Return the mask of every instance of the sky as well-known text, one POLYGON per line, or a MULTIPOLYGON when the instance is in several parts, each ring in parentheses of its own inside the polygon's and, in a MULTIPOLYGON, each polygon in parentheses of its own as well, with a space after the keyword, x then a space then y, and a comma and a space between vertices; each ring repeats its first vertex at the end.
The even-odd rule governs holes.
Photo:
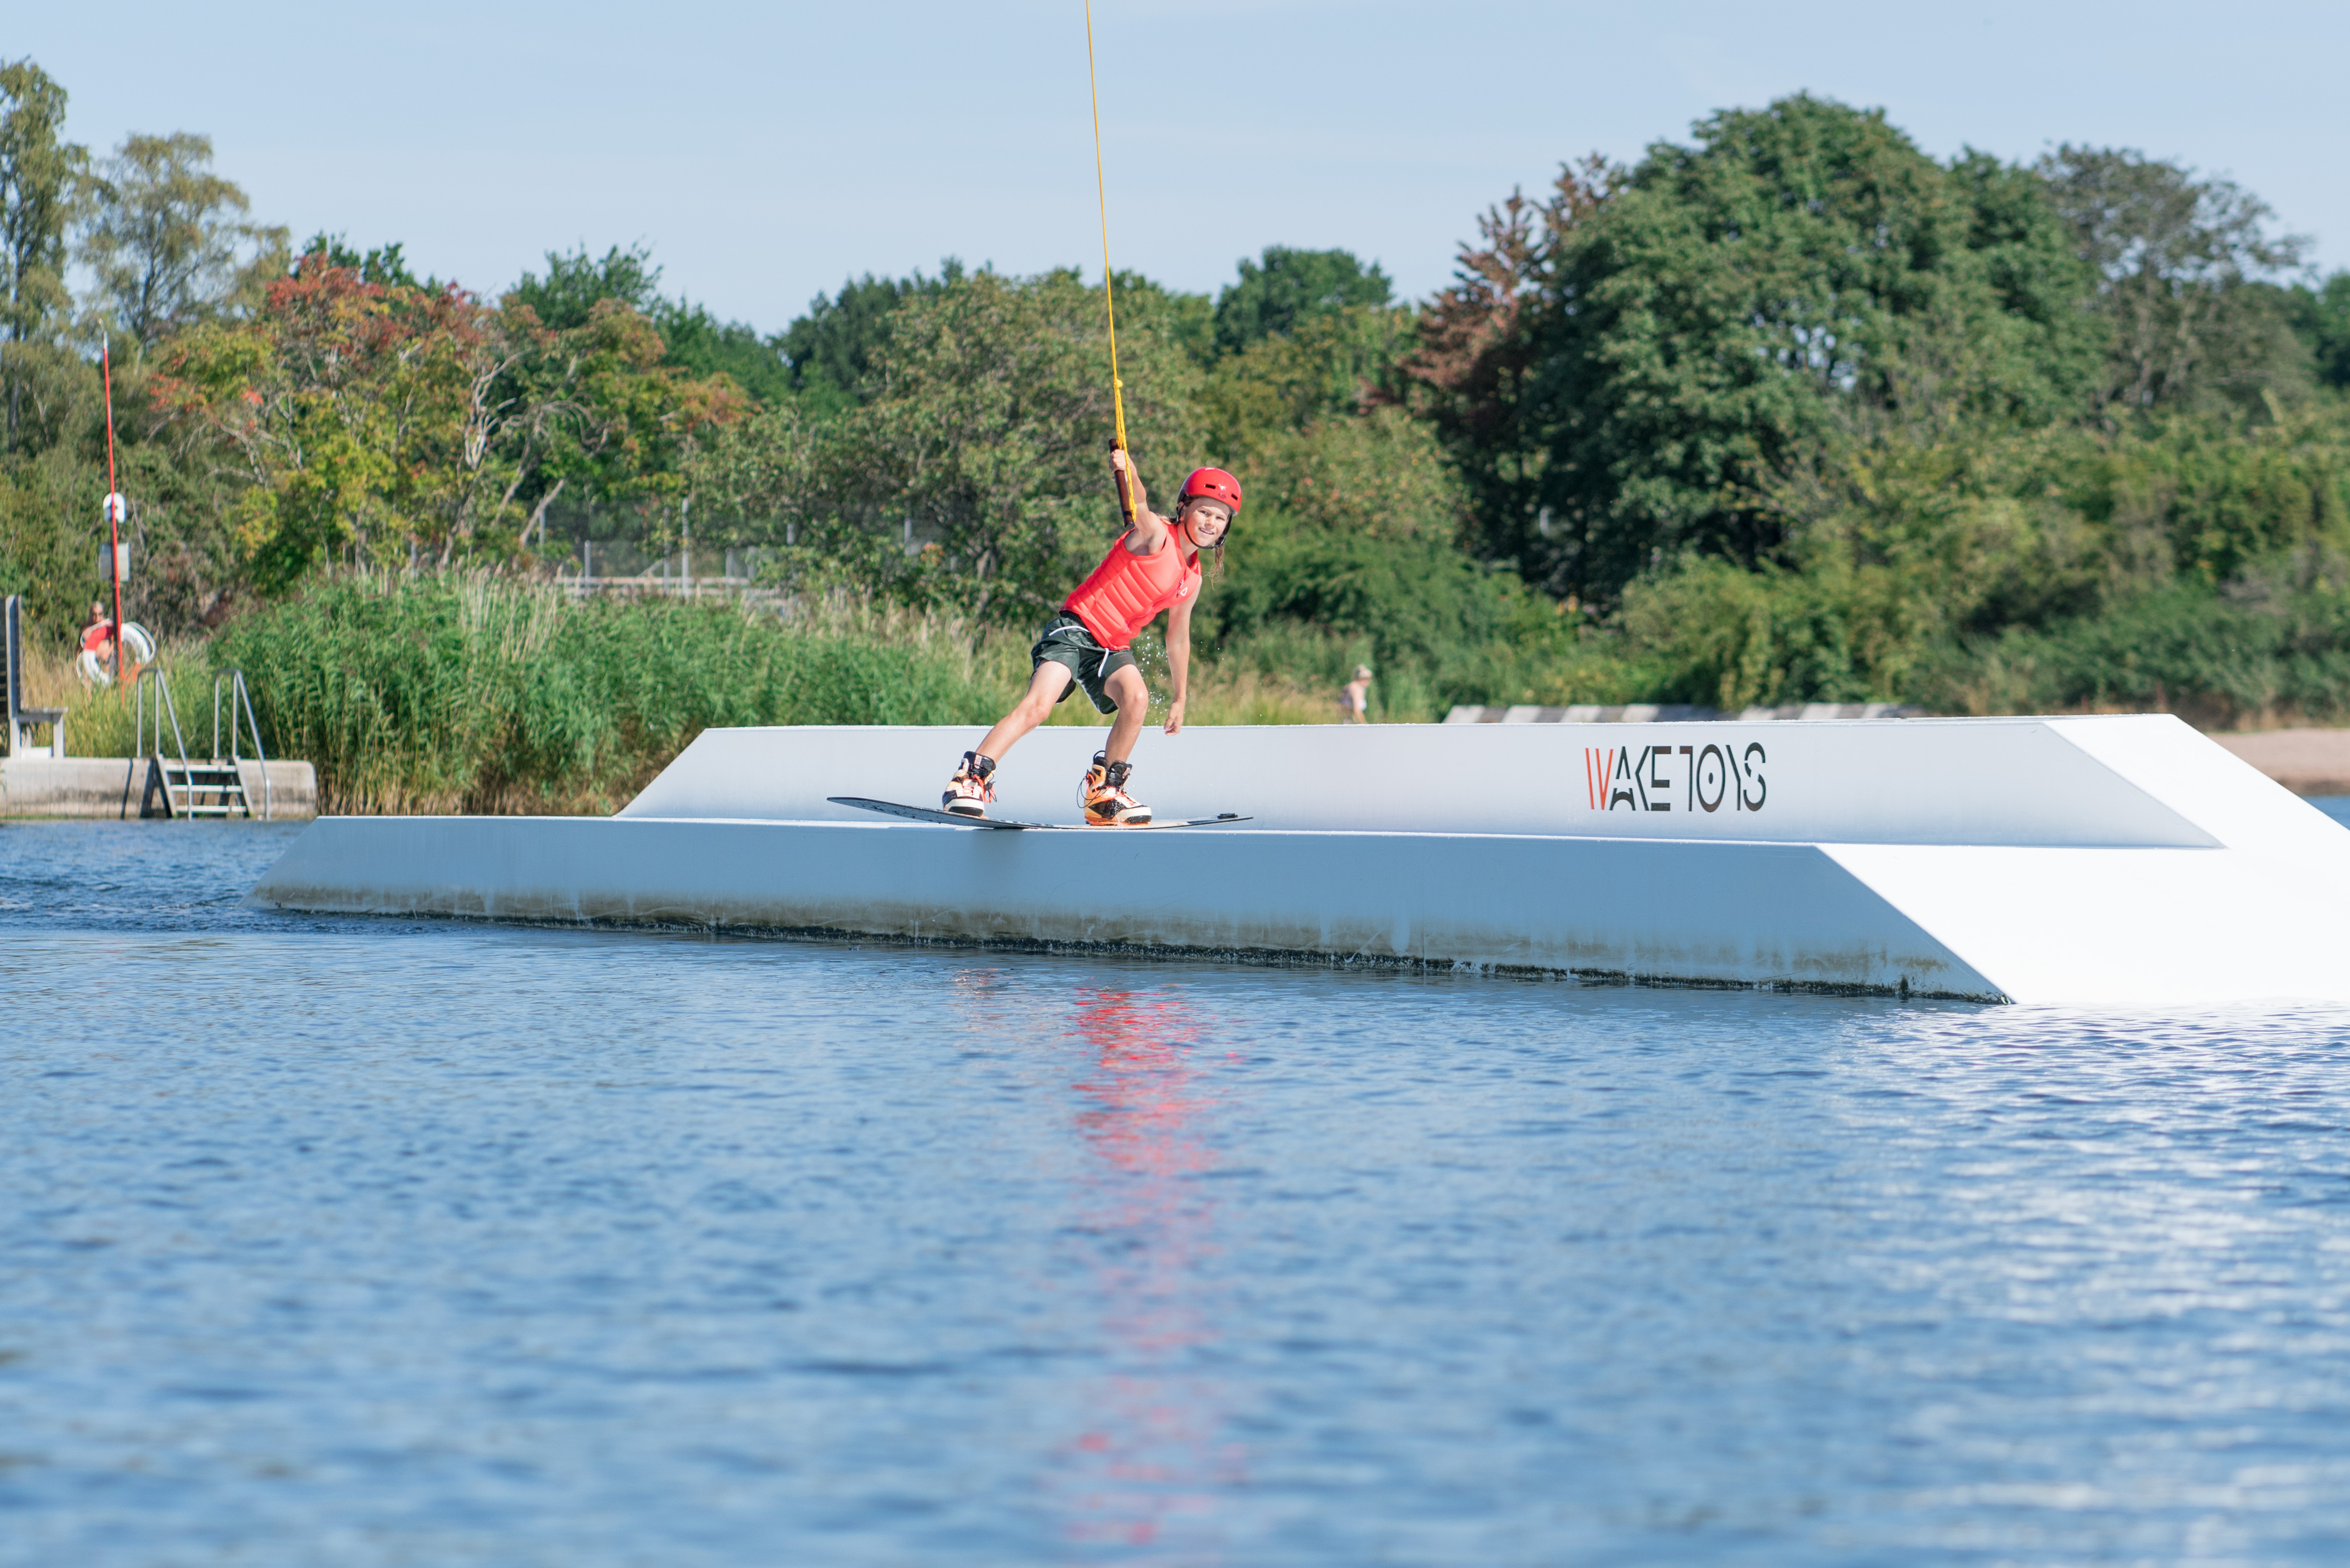
MULTIPOLYGON (((399 240, 414 268, 494 294, 555 250, 644 243, 664 270, 663 289, 774 332, 850 275, 933 270, 946 255, 1016 273, 1101 263, 1082 0, 745 5, 415 0, 396 8, 122 0, 99 9, 44 5, 0 23, 0 58, 33 57, 70 92, 67 135, 102 153, 130 131, 205 133, 262 222, 342 234, 360 248, 399 240)), ((1565 161, 1595 151, 1623 161, 1720 108, 1759 106, 1800 89, 1878 109, 1938 158, 1970 147, 2024 161, 2064 142, 2129 147, 2232 178, 2264 198, 2326 269, 2350 265, 2350 183, 2337 164, 2350 120, 2339 63, 2350 55, 2350 5, 2244 0, 2226 10, 2160 0, 1897 5, 1821 0, 1687 0, 1671 6, 1293 0, 1095 0, 1112 260, 1177 287, 1212 293, 1265 245, 1343 246, 1384 266, 1404 298, 1441 288, 1479 213, 1519 187, 1539 192, 1565 161)))

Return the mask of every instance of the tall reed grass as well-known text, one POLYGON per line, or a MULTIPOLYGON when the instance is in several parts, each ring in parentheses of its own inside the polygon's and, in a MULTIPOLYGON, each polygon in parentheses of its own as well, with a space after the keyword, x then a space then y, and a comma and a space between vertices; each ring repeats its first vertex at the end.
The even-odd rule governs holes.
MULTIPOLYGON (((140 698, 133 684, 88 686, 78 670, 78 649, 63 654, 36 647, 26 648, 26 697, 29 706, 67 709, 67 754, 79 756, 126 756, 179 750, 182 742, 191 758, 213 754, 214 671, 204 648, 164 650, 150 667, 170 684, 171 707, 161 707, 151 681, 140 698), (145 737, 137 737, 142 705, 145 737)), ((221 751, 227 753, 227 692, 221 691, 221 751)), ((249 741, 241 753, 252 754, 249 741)))
POLYGON ((484 577, 344 578, 317 582, 295 597, 234 623, 212 639, 212 663, 245 671, 273 753, 313 761, 326 809, 350 812, 607 812, 622 804, 704 728, 712 725, 975 722, 991 716, 996 695, 962 641, 916 627, 891 639, 824 623, 795 625, 725 603, 666 598, 571 601, 557 589, 484 577))
MULTIPOLYGON (((1028 633, 980 634, 956 618, 839 599, 795 605, 788 618, 728 602, 663 597, 576 600, 554 587, 453 575, 415 578, 346 576, 325 579, 230 624, 203 643, 167 649, 161 659, 191 755, 210 753, 214 677, 244 670, 270 757, 307 759, 317 768, 322 810, 341 813, 607 813, 624 804, 706 726, 775 724, 990 724, 1015 700, 1029 680, 1028 633)), ((1195 670, 1186 720, 1192 724, 1317 722, 1336 718, 1336 688, 1313 678, 1340 652, 1320 649, 1305 686, 1244 659, 1195 670)), ((133 712, 128 692, 83 689, 68 659, 28 659, 35 692, 70 710, 68 743, 76 755, 132 755, 133 712)), ((1076 691, 1052 715, 1054 724, 1106 726, 1109 721, 1076 691)), ((1164 711, 1165 658, 1155 644, 1138 645, 1164 711)))

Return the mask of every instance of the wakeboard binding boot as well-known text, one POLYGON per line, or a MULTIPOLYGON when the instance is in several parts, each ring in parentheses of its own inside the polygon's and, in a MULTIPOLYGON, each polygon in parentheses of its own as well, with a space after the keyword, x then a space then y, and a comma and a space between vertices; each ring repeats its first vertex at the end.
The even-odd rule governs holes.
POLYGON ((1126 787, 1133 768, 1129 762, 1108 763, 1104 753, 1097 753, 1080 785, 1079 801, 1086 826, 1134 826, 1148 825, 1152 819, 1151 809, 1136 800, 1126 787))
POLYGON ((967 751, 941 796, 941 809, 949 815, 983 818, 995 798, 992 777, 996 766, 995 760, 967 751))

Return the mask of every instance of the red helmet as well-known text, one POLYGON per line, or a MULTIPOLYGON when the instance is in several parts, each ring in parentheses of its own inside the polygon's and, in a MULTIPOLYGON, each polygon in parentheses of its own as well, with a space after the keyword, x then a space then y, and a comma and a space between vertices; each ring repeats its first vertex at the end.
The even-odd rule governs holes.
POLYGON ((1178 499, 1178 510, 1193 499, 1211 499, 1223 504, 1236 516, 1242 506, 1243 497, 1242 488, 1236 478, 1226 471, 1211 467, 1202 467, 1193 471, 1185 481, 1178 499))

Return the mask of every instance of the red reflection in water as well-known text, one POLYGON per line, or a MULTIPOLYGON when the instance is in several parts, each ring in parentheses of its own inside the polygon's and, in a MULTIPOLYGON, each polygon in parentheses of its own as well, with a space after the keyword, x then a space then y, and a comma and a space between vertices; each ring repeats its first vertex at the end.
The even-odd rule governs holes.
POLYGON ((1215 1164, 1201 1127, 1213 1102, 1193 1064, 1198 1028, 1180 998, 1100 988, 1081 993, 1073 1028, 1090 1047, 1094 1063, 1075 1089, 1091 1104, 1076 1120, 1090 1156, 1076 1228, 1088 1245, 1092 1290, 1104 1303, 1105 1349, 1118 1367, 1089 1391, 1087 1427, 1063 1452, 1070 1539, 1102 1547, 1150 1548, 1158 1561, 1214 1561, 1222 1555, 1213 1541, 1211 1512, 1219 1492, 1240 1480, 1243 1450, 1224 1436, 1222 1389, 1197 1368, 1200 1353, 1216 1339, 1215 1288, 1201 1273, 1214 1251, 1214 1204, 1200 1177, 1215 1164))

